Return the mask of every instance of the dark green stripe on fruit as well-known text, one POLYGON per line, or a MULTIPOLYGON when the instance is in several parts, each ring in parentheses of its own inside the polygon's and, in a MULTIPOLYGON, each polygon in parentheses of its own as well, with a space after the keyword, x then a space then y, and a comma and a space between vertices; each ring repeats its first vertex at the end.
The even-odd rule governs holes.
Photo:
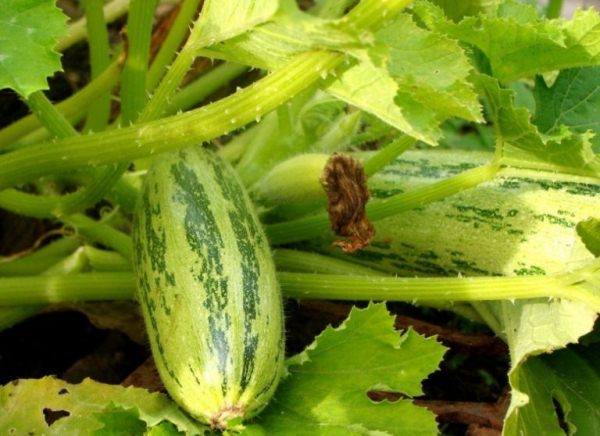
POLYGON ((186 164, 187 158, 184 151, 179 153, 183 158, 171 167, 171 174, 175 183, 175 190, 174 199, 185 206, 185 215, 184 222, 186 238, 190 248, 197 255, 196 260, 200 265, 200 271, 196 278, 200 284, 199 289, 204 289, 205 293, 204 305, 209 311, 208 321, 211 340, 209 345, 216 356, 220 373, 223 375, 222 388, 224 393, 228 382, 227 375, 227 358, 230 353, 229 343, 227 337, 227 330, 231 323, 229 315, 225 310, 228 304, 228 282, 224 274, 224 268, 221 256, 224 244, 218 224, 210 208, 211 202, 196 173, 186 164))
MULTIPOLYGON (((259 338, 253 327, 260 301, 259 277, 261 273, 261 267, 256 249, 266 242, 249 210, 245 208, 235 207, 228 211, 229 222, 234 233, 237 246, 240 256, 240 264, 242 275, 242 293, 245 331, 243 342, 243 360, 240 387, 243 391, 248 385, 254 371, 255 356, 258 346, 259 338)), ((238 182, 225 174, 224 166, 213 156, 211 162, 215 177, 218 181, 224 198, 234 205, 244 204, 246 200, 238 182)))

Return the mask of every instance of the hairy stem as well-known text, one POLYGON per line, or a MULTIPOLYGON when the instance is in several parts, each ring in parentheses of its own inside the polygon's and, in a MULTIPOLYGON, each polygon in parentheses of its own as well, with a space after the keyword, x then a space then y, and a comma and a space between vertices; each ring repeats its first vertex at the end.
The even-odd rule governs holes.
MULTIPOLYGON (((121 66, 118 60, 112 62, 106 70, 97 78, 92 81, 74 95, 63 101, 55 105, 56 109, 73 124, 81 120, 86 113, 85 109, 90 101, 94 101, 103 94, 108 92, 115 86, 119 79, 121 66)), ((33 113, 11 124, 0 131, 0 148, 11 146, 16 141, 31 133, 43 127, 40 121, 33 113)), ((37 139, 44 140, 48 133, 42 135, 37 139)))
MULTIPOLYGON (((84 5, 87 22, 88 32, 88 39, 90 54, 91 77, 95 80, 109 65, 110 61, 108 32, 104 18, 103 6, 104 0, 85 0, 84 5)), ((111 94, 107 92, 96 100, 89 110, 84 128, 84 131, 101 131, 107 126, 110 115, 111 94)))
MULTIPOLYGON (((598 273, 600 269, 599 260, 579 271, 546 276, 449 278, 414 278, 358 276, 279 272, 278 278, 285 296, 291 298, 303 298, 345 300, 374 300, 414 302, 423 301, 437 301, 441 302, 507 300, 542 298, 562 298, 583 302, 596 311, 600 311, 600 297, 598 273)), ((0 305, 33 304, 64 301, 83 300, 132 299, 135 286, 133 273, 107 272, 64 275, 0 278, 0 305)))
POLYGON ((160 49, 155 57, 148 74, 146 87, 148 91, 152 91, 160 81, 164 74, 167 67, 173 59, 177 51, 188 32, 201 0, 184 0, 182 3, 175 20, 171 26, 167 37, 163 42, 160 49))
MULTIPOLYGON (((388 198, 367 203, 367 214, 370 219, 377 220, 425 205, 432 202, 440 200, 462 191, 476 186, 491 179, 497 174, 499 167, 497 163, 493 163, 469 170, 457 175, 421 188, 408 192, 395 195, 388 198)), ((267 233, 272 244, 280 244, 294 242, 309 239, 327 233, 329 226, 329 219, 327 213, 321 213, 298 219, 266 226, 267 233)))

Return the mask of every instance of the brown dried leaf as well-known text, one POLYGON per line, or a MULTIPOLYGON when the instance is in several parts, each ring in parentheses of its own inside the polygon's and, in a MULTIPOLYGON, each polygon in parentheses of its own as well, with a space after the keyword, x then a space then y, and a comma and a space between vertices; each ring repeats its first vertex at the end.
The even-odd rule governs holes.
POLYGON ((349 239, 334 241, 333 245, 341 248, 348 253, 354 252, 368 245, 373 238, 375 233, 373 225, 366 216, 365 207, 369 197, 367 185, 367 178, 361 163, 350 156, 334 153, 328 161, 321 178, 321 183, 328 196, 328 210, 331 226, 336 235, 345 237, 349 239))

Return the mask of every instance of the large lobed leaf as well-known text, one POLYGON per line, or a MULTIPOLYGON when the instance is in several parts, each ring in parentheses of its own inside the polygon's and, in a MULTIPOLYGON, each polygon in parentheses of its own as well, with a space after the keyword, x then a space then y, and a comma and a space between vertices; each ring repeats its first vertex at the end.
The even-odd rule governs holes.
POLYGON ((476 94, 468 80, 472 65, 458 43, 444 35, 419 27, 408 14, 398 14, 382 29, 359 31, 345 19, 324 19, 302 12, 291 2, 286 0, 272 19, 244 34, 203 51, 207 55, 268 69, 277 69, 300 52, 312 50, 334 50, 346 53, 349 60, 325 83, 325 90, 339 98, 375 115, 395 127, 432 145, 441 137, 440 123, 451 117, 460 117, 473 121, 482 121, 476 94))
POLYGON ((595 135, 592 141, 595 151, 600 151, 600 67, 589 67, 564 70, 560 72, 553 84, 549 86, 541 76, 537 77, 534 90, 536 105, 536 111, 534 122, 543 134, 552 134, 560 131, 562 125, 567 125, 571 131, 578 133, 584 133, 591 130, 595 135))
POLYGON ((278 6, 278 0, 250 0, 252 1, 231 0, 224 2, 221 0, 206 0, 203 5, 201 13, 193 33, 192 38, 195 44, 200 47, 215 44, 224 40, 232 38, 249 30, 256 26, 269 20, 276 13, 278 6))
POLYGON ((600 159, 595 154, 592 147, 593 132, 572 133, 567 126, 560 126, 546 134, 541 133, 531 120, 531 113, 522 107, 516 107, 513 100, 514 94, 512 90, 502 88, 497 80, 491 77, 480 74, 476 78, 481 93, 486 96, 489 106, 490 117, 493 122, 498 141, 498 154, 510 165, 590 176, 600 177, 600 159))
POLYGON ((359 62, 345 71, 326 88, 328 92, 360 108, 377 116, 391 125, 414 137, 434 145, 441 137, 440 124, 453 116, 473 121, 482 121, 477 96, 467 78, 472 68, 467 57, 456 41, 439 34, 418 27, 409 15, 401 14, 388 26, 375 33, 375 45, 365 50, 348 50, 359 62))
POLYGON ((31 434, 61 435, 72 434, 111 434, 110 429, 120 426, 128 431, 119 434, 143 434, 147 429, 155 426, 166 420, 174 424, 179 430, 195 434, 203 434, 207 428, 185 415, 172 401, 162 394, 149 392, 143 389, 103 384, 87 379, 76 386, 52 377, 45 377, 40 379, 20 380, 9 383, 0 389, 0 408, 3 412, 0 416, 0 434, 26 435, 31 434), (46 420, 46 416, 61 417, 49 425, 46 420))
MULTIPOLYGON (((340 435, 363 434, 414 435, 436 435, 437 431, 434 414, 413 404, 409 398, 422 394, 421 381, 437 368, 446 349, 433 338, 425 338, 410 330, 400 335, 393 327, 393 320, 382 303, 362 310, 355 309, 339 328, 327 328, 306 351, 289 360, 287 378, 283 381, 270 405, 243 433, 249 434, 303 435, 307 434, 340 435), (373 402, 366 394, 374 388, 402 393, 407 398, 394 402, 373 402)), ((143 434, 162 435, 176 434, 180 431, 190 434, 203 434, 209 429, 188 418, 167 396, 137 388, 108 385, 87 380, 78 385, 72 385, 50 376, 37 380, 20 380, 0 388, 0 434, 29 434, 73 434, 77 432, 100 435, 118 434, 139 435, 143 434), (61 413, 59 419, 49 426, 44 418, 52 411, 61 413)))
POLYGON ((2 0, 0 4, 0 89, 11 88, 25 98, 35 91, 47 89, 46 78, 61 70, 60 55, 53 50, 59 38, 67 32, 66 17, 55 5, 55 0, 2 0))
POLYGON ((422 394, 421 381, 437 368, 446 349, 431 338, 425 338, 410 330, 400 336, 393 328, 393 320, 382 303, 363 310, 353 309, 348 320, 339 327, 326 329, 307 350, 290 361, 288 375, 279 388, 270 406, 261 414, 259 423, 249 429, 250 434, 259 430, 267 434, 290 435, 357 435, 361 434, 414 435, 436 435, 437 431, 434 415, 426 409, 415 406, 408 398, 393 402, 374 403, 367 395, 368 390, 375 389, 399 392, 410 398, 422 394))
POLYGON ((561 436, 566 433, 580 435, 593 435, 600 434, 600 378, 599 365, 600 347, 598 343, 587 346, 570 347, 551 354, 530 358, 512 378, 511 382, 516 389, 528 393, 529 403, 509 415, 505 423, 504 435, 516 434, 561 436), (560 417, 557 409, 564 415, 560 417))
POLYGON ((576 11, 572 20, 557 19, 549 21, 538 17, 534 7, 514 0, 506 0, 498 4, 494 12, 474 17, 467 17, 456 23, 447 18, 441 9, 424 0, 420 0, 413 9, 428 28, 436 30, 476 47, 487 56, 493 75, 505 82, 553 70, 596 65, 600 62, 600 15, 593 9, 576 11))

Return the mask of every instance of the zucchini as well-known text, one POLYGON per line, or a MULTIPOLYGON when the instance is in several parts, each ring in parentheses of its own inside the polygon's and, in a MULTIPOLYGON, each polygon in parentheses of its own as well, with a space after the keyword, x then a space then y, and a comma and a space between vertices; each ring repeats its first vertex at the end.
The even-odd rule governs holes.
POLYGON ((173 399, 190 414, 215 428, 223 430, 258 413, 272 396, 282 373, 284 361, 284 337, 282 299, 268 242, 250 202, 233 169, 210 151, 197 147, 161 156, 148 172, 135 215, 133 227, 134 261, 138 294, 155 362, 164 385, 173 399))
MULTIPOLYGON (((597 215, 600 208, 600 181, 597 179, 521 169, 505 168, 492 180, 442 200, 375 222, 376 236, 371 246, 350 257, 359 263, 401 275, 442 276, 462 275, 469 276, 489 275, 496 276, 540 275, 558 272, 587 263, 593 258, 578 236, 575 228, 578 222, 597 215)), ((491 161, 492 157, 489 153, 449 150, 416 150, 405 153, 368 181, 372 198, 383 198, 430 184, 491 161)))
MULTIPOLYGON (((578 236, 576 226, 578 222, 597 216, 600 209, 600 179, 513 168, 503 168, 494 179, 444 199, 375 222, 375 238, 370 245, 349 256, 329 247, 330 238, 313 240, 311 247, 389 273, 410 276, 450 276, 454 275, 477 276, 481 275, 494 276, 540 275, 558 272, 587 263, 593 258, 578 236)), ((460 150, 408 150, 368 180, 372 200, 382 200, 394 195, 415 190, 488 163, 494 158, 491 153, 460 150)), ((305 154, 297 156, 276 166, 265 178, 266 182, 258 186, 257 196, 262 203, 271 207, 266 218, 272 220, 284 216, 281 212, 323 210, 326 198, 318 182, 320 171, 327 159, 326 155, 305 154), (291 194, 287 184, 295 183, 296 188, 291 194), (295 167, 292 173, 288 168, 292 163, 295 167), (288 189, 275 190, 274 186, 288 189)), ((359 158, 369 158, 373 153, 358 153, 359 158)))

